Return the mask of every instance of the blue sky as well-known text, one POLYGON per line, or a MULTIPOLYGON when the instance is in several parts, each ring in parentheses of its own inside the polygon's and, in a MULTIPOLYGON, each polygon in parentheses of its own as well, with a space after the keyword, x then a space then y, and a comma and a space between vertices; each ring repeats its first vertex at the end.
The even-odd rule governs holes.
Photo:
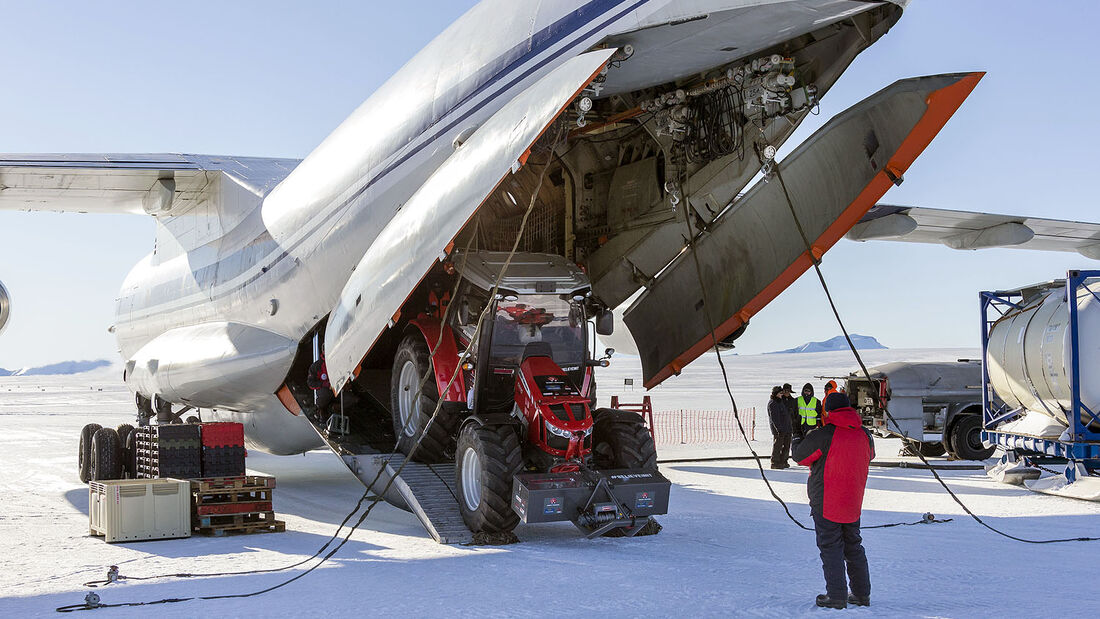
MULTIPOLYGON (((5 33, 0 39, 0 152, 170 152, 303 157, 425 43, 474 3, 468 0, 424 0, 414 3, 265 2, 109 3, 4 0, 5 33)), ((828 118, 895 80, 916 75, 971 70, 989 73, 962 109, 884 202, 1091 221, 1100 219, 1091 181, 1099 130, 1090 104, 1100 99, 1100 88, 1091 77, 1093 26, 1100 12, 1093 2, 1064 0, 1058 3, 916 0, 890 34, 861 56, 824 99, 821 116, 804 125, 784 150, 788 152, 828 118)), ((15 297, 14 318, 0 340, 0 368, 79 358, 116 358, 114 338, 108 333, 118 289, 129 268, 152 249, 153 225, 144 217, 0 212, 0 277, 15 297)), ((977 292, 1059 277, 1069 268, 1100 268, 1100 263, 1075 255, 993 250, 963 253, 936 246, 843 242, 826 255, 823 267, 851 330, 876 336, 889 347, 978 346, 977 292)), ((814 277, 808 274, 757 317, 738 345, 742 354, 775 350, 839 334, 814 277)))

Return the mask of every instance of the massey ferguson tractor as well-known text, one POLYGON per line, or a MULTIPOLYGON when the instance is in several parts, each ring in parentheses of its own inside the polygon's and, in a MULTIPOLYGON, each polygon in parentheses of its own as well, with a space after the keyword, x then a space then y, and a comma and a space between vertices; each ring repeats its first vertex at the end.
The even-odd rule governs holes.
POLYGON ((516 254, 501 279, 507 252, 474 252, 453 255, 436 281, 428 281, 426 310, 410 322, 392 360, 391 409, 398 449, 407 454, 427 425, 427 431, 412 456, 422 462, 441 462, 454 453, 457 498, 464 521, 472 532, 508 532, 520 522, 572 521, 588 535, 633 535, 658 529, 649 516, 666 513, 670 483, 657 472, 654 441, 642 418, 634 412, 595 408, 594 366, 607 366, 611 348, 599 359, 594 358, 595 333, 608 334, 613 327, 611 311, 594 303, 587 275, 565 258, 548 254, 516 254), (440 412, 429 425, 440 399, 440 412), (499 277, 496 295, 490 294, 499 277))

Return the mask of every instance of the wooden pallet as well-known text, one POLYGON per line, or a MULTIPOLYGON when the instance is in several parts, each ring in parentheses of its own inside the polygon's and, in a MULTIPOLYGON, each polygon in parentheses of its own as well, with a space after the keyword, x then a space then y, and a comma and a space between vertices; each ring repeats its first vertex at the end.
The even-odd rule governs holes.
POLYGON ((194 490, 196 484, 192 484, 192 511, 195 516, 248 513, 272 511, 272 489, 256 486, 243 486, 236 488, 215 488, 207 490, 194 490))
POLYGON ((205 535, 222 536, 233 533, 285 532, 285 522, 275 519, 273 511, 242 514, 212 515, 197 517, 194 522, 194 530, 205 535))
POLYGON ((191 480, 193 492, 210 492, 221 490, 272 489, 276 487, 276 478, 265 476, 241 476, 237 477, 201 478, 191 480))

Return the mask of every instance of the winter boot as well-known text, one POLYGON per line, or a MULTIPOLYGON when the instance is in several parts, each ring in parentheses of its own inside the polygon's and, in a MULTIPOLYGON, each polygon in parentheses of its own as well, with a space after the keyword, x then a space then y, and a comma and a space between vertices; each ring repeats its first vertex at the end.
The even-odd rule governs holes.
POLYGON ((852 605, 857 606, 870 606, 870 600, 869 596, 857 596, 854 594, 849 594, 847 602, 852 605))
POLYGON ((845 599, 832 599, 827 595, 823 594, 816 597, 816 605, 819 607, 838 609, 844 609, 847 607, 847 603, 845 599))

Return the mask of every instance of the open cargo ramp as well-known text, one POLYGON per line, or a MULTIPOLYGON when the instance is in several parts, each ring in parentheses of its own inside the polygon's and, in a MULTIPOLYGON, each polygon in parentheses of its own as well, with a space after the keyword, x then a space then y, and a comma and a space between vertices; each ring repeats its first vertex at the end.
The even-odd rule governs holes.
POLYGON ((445 544, 463 544, 472 542, 473 535, 464 523, 456 497, 453 460, 431 465, 413 461, 405 464, 405 456, 401 454, 365 454, 343 457, 346 464, 364 484, 369 486, 377 475, 378 480, 371 489, 380 492, 389 485, 389 490, 384 497, 387 502, 412 512, 418 518, 425 529, 437 542, 445 544))

